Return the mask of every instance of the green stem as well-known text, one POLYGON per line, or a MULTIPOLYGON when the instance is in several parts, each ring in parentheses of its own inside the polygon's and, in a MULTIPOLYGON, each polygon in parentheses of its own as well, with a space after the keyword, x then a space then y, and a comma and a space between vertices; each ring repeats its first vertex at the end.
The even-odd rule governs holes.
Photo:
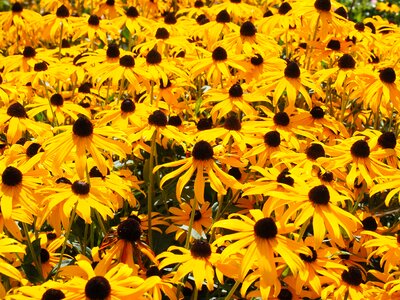
POLYGON ((233 286, 228 294, 225 298, 225 300, 227 300, 231 299, 234 294, 236 291, 239 285, 240 285, 240 281, 235 281, 235 282, 234 286, 233 286))
POLYGON ((197 201, 196 197, 194 197, 194 201, 192 207, 192 212, 191 210, 189 225, 186 239, 185 244, 185 248, 188 249, 190 248, 190 239, 192 234, 192 230, 193 226, 195 213, 197 205, 197 201))
POLYGON ((311 217, 304 223, 303 223, 300 229, 299 236, 297 240, 298 242, 302 241, 304 235, 309 224, 310 224, 311 218, 311 217))
POLYGON ((29 231, 26 223, 22 223, 22 225, 25 236, 27 243, 27 245, 31 254, 32 258, 38 273, 40 277, 41 282, 45 281, 44 280, 43 274, 42 272, 41 265, 40 256, 38 257, 34 250, 29 234, 29 231))
POLYGON ((57 273, 55 277, 56 280, 57 278, 59 273, 63 258, 66 248, 68 241, 69 236, 71 232, 72 224, 73 223, 76 216, 76 210, 78 202, 78 200, 75 204, 73 210, 72 208, 71 216, 69 220, 68 226, 64 236, 65 236, 65 240, 64 240, 60 254, 59 262, 58 263, 56 267, 57 273))
POLYGON ((191 297, 191 300, 197 300, 198 298, 198 289, 196 285, 194 285, 194 288, 193 293, 191 297))
MULTIPOLYGON (((311 56, 308 56, 312 50, 313 50, 313 46, 309 47, 309 45, 307 45, 305 56, 305 58, 304 62, 306 62, 307 60, 306 66, 305 66, 308 71, 309 69, 311 60, 311 56), (307 56, 308 57, 308 61, 307 58, 307 56)), ((318 16, 314 30, 312 41, 313 43, 316 39, 317 33, 318 32, 318 28, 320 20, 320 15, 318 15, 318 16)))
POLYGON ((62 44, 63 28, 63 24, 61 21, 60 28, 60 39, 59 44, 58 59, 61 60, 61 56, 62 44))
POLYGON ((155 174, 153 174, 154 163, 154 159, 156 150, 156 142, 157 130, 155 130, 152 136, 151 141, 151 147, 149 163, 149 182, 147 199, 148 213, 148 235, 149 245, 151 249, 152 247, 152 217, 151 219, 153 206, 154 188, 155 174))

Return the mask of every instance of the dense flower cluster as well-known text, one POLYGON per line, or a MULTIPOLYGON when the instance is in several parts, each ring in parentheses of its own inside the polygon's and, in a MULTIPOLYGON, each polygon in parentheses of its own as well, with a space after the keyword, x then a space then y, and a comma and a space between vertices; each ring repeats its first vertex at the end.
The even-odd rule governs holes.
MULTIPOLYGON (((0 185, 0 297, 6 299, 181 299, 189 295, 194 299, 394 299, 400 297, 400 210, 399 205, 400 177, 399 114, 400 110, 399 53, 400 28, 377 15, 358 22, 349 19, 347 7, 333 0, 219 0, 109 0, 73 1, 47 0, 40 1, 12 2, 0 15, 0 185)), ((376 7, 383 11, 396 8, 382 3, 376 7)))

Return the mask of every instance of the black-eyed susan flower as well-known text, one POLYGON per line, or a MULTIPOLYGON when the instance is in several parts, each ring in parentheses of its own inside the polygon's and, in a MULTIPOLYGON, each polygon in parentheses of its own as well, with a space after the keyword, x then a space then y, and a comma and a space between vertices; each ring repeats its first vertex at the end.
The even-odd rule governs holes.
POLYGON ((25 166, 15 167, 11 165, 5 167, 3 165, 1 178, 0 203, 2 215, 6 221, 17 215, 13 215, 14 208, 22 208, 28 214, 37 216, 38 212, 38 200, 35 192, 39 185, 43 183, 43 179, 49 173, 45 170, 30 170, 25 166))
POLYGON ((143 232, 140 219, 136 216, 132 215, 118 225, 115 232, 112 233, 110 237, 105 237, 102 244, 100 246, 100 251, 106 251, 106 254, 102 258, 98 265, 99 269, 106 270, 116 261, 126 264, 137 273, 138 270, 137 263, 142 270, 143 271, 147 271, 142 259, 142 253, 150 259, 154 264, 158 265, 158 262, 153 252, 141 239, 143 232))
MULTIPOLYGON (((179 206, 179 208, 175 207, 170 207, 169 210, 172 214, 169 218, 173 223, 166 231, 167 233, 175 231, 178 231, 177 234, 179 234, 179 226, 189 226, 193 209, 191 207, 195 204, 192 200, 190 203, 182 202, 179 206)), ((211 226, 213 221, 212 218, 212 211, 210 207, 210 203, 206 201, 194 209, 194 217, 192 227, 197 233, 200 237, 206 229, 206 232, 211 226)), ((177 239, 180 237, 177 235, 177 239)))
POLYGON ((206 78, 209 84, 213 86, 217 86, 219 84, 223 84, 223 80, 231 80, 233 77, 229 69, 229 66, 237 70, 246 71, 246 62, 244 62, 239 55, 232 54, 222 47, 218 46, 219 47, 214 48, 212 52, 202 49, 198 49, 203 53, 202 58, 196 59, 188 64, 192 77, 194 78, 204 72, 206 73, 206 78))
POLYGON ((333 295, 333 297, 337 298, 347 294, 350 299, 365 299, 366 290, 367 290, 364 286, 366 280, 365 275, 359 267, 352 266, 347 269, 343 271, 340 277, 341 279, 339 284, 336 283, 324 288, 321 293, 322 297, 326 298, 333 295))
MULTIPOLYGON (((90 184, 81 180, 76 180, 71 184, 64 184, 60 186, 51 187, 47 188, 55 192, 41 200, 42 208, 42 214, 39 222, 43 224, 48 217, 51 221, 53 228, 60 228, 60 224, 62 224, 64 228, 68 228, 69 224, 74 220, 70 219, 72 210, 77 212, 75 213, 79 216, 88 224, 92 224, 92 210, 95 210, 104 220, 108 217, 113 217, 112 204, 109 197, 110 195, 103 187, 101 183, 99 187, 92 183, 90 184)), ((46 188, 42 191, 46 192, 46 188)))
POLYGON ((181 194, 184 187, 189 181, 194 173, 196 176, 194 186, 194 193, 196 198, 200 203, 204 203, 204 195, 205 181, 204 172, 206 173, 213 189, 221 195, 225 195, 227 191, 223 184, 231 188, 240 189, 241 185, 234 177, 226 173, 217 165, 215 160, 217 159, 222 163, 232 166, 240 167, 244 165, 238 157, 231 155, 215 155, 213 148, 207 141, 199 141, 192 147, 192 155, 193 156, 176 161, 163 164, 154 168, 153 172, 155 172, 161 168, 170 167, 175 167, 180 166, 179 168, 169 173, 163 177, 160 183, 161 189, 165 182, 185 172, 184 174, 179 177, 176 188, 176 196, 179 202, 181 199, 181 194))
POLYGON ((78 115, 83 115, 90 119, 90 113, 81 106, 72 102, 72 101, 65 99, 63 95, 59 93, 55 93, 50 96, 50 100, 39 96, 34 97, 33 102, 26 106, 27 111, 27 115, 31 118, 33 118, 40 113, 45 112, 47 119, 52 123, 60 125, 66 124, 65 123, 66 118, 69 117, 74 121, 78 119, 78 115))
POLYGON ((348 187, 352 187, 356 181, 360 183, 365 180, 369 188, 373 186, 373 179, 377 176, 389 175, 393 173, 392 169, 390 167, 379 160, 379 152, 371 151, 371 148, 369 144, 370 140, 366 141, 360 137, 354 137, 342 141, 340 144, 330 147, 325 148, 326 153, 332 157, 328 158, 320 158, 320 163, 327 169, 331 171, 342 168, 345 166, 349 166, 351 170, 347 173, 346 180, 348 187))
POLYGON ((66 291, 72 299, 82 300, 87 299, 110 299, 115 300, 122 299, 126 300, 143 296, 147 290, 151 289, 156 279, 156 278, 144 280, 141 278, 135 275, 134 270, 127 265, 123 264, 118 264, 106 272, 102 271, 97 268, 93 269, 90 263, 86 260, 82 259, 77 262, 78 266, 84 273, 86 277, 81 277, 75 276, 63 283, 54 284, 54 286, 59 288, 62 291, 66 291))
POLYGON ((39 122, 29 119, 26 111, 23 105, 19 102, 15 102, 6 107, 1 108, 0 113, 0 127, 6 135, 8 143, 13 144, 17 142, 22 136, 24 134, 28 132, 34 136, 48 137, 50 132, 50 126, 47 124, 39 122))
POLYGON ((45 142, 43 146, 45 150, 45 160, 50 159, 54 167, 59 170, 62 165, 71 155, 75 162, 76 169, 79 176, 83 180, 87 164, 87 151, 91 154, 94 161, 103 176, 107 175, 107 166, 105 156, 100 150, 104 150, 125 159, 127 153, 130 151, 130 147, 123 142, 113 139, 114 137, 124 138, 123 133, 108 126, 97 127, 91 120, 84 116, 80 116, 72 126, 61 126, 57 128, 60 130, 65 130, 65 131, 51 138, 45 142), (60 145, 64 145, 61 152, 59 148, 60 145))
POLYGON ((308 254, 309 252, 307 248, 288 238, 283 235, 285 232, 289 232, 294 229, 289 226, 285 228, 284 225, 274 221, 271 217, 265 216, 261 210, 255 209, 250 211, 251 217, 235 214, 231 214, 229 219, 217 221, 213 227, 227 229, 236 232, 220 236, 214 243, 219 246, 228 240, 237 240, 226 247, 221 255, 221 259, 223 260, 231 255, 244 250, 244 256, 242 262, 240 278, 243 279, 252 268, 254 263, 257 262, 266 278, 266 285, 273 285, 278 275, 274 258, 276 253, 281 255, 284 263, 288 265, 293 274, 296 274, 304 268, 304 264, 296 253, 308 254))
MULTIPOLYGON (((326 231, 329 231, 331 242, 345 248, 344 237, 352 238, 352 233, 357 230, 357 226, 360 222, 356 217, 344 209, 337 206, 335 203, 341 202, 341 195, 337 194, 331 194, 325 185, 318 185, 307 189, 285 192, 270 192, 270 195, 280 200, 272 204, 275 208, 284 205, 289 205, 289 209, 287 209, 282 217, 282 222, 287 223, 297 212, 301 213, 295 217, 294 222, 295 226, 300 226, 305 223, 312 220, 313 229, 314 231, 315 243, 314 247, 318 249, 326 236, 326 231)), ((269 205, 268 201, 265 205, 269 205)))
POLYGON ((211 291, 214 289, 214 271, 213 266, 218 259, 219 254, 213 252, 209 243, 205 240, 195 240, 192 244, 190 250, 186 249, 187 248, 173 246, 169 247, 168 251, 164 252, 157 256, 158 259, 162 260, 159 266, 160 269, 173 264, 180 264, 174 276, 173 280, 176 282, 180 280, 187 275, 191 273, 193 275, 195 283, 197 289, 200 290, 205 280, 208 290, 211 291), (178 251, 182 254, 176 254, 171 251, 178 251))
POLYGON ((320 89, 316 86, 309 73, 305 70, 300 68, 297 62, 293 61, 287 61, 286 66, 282 60, 282 65, 280 70, 273 71, 264 73, 261 77, 266 78, 262 82, 265 87, 261 89, 266 92, 273 91, 273 99, 272 103, 274 107, 277 106, 282 95, 286 90, 287 98, 285 101, 285 106, 288 106, 287 110, 291 112, 294 110, 297 97, 299 93, 303 96, 306 104, 311 108, 312 106, 311 98, 309 92, 311 90, 320 94, 320 89))

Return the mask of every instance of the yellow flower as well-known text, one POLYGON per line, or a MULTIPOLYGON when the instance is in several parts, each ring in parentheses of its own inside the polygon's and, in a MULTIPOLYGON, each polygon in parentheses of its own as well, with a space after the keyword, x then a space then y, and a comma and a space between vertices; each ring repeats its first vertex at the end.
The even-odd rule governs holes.
POLYGON ((265 216, 261 210, 255 209, 249 211, 252 218, 237 214, 231 214, 228 219, 218 221, 214 224, 213 228, 222 228, 235 232, 219 237, 213 244, 220 245, 229 240, 237 240, 226 247, 221 254, 221 260, 223 261, 231 255, 244 251, 244 255, 242 260, 240 280, 244 278, 256 263, 261 270, 263 278, 260 280, 265 280, 266 285, 270 286, 273 285, 278 276, 275 260, 275 253, 281 255, 284 262, 289 267, 293 274, 296 274, 304 268, 304 263, 296 253, 309 254, 309 249, 296 242, 285 237, 283 234, 292 230, 291 226, 286 226, 280 223, 276 223, 272 218, 265 216))
POLYGON ((227 157, 221 156, 216 156, 214 159, 214 151, 212 146, 206 141, 199 141, 193 146, 191 158, 185 158, 181 160, 167 163, 158 166, 154 168, 153 173, 157 172, 160 168, 169 167, 174 167, 181 166, 176 170, 172 171, 163 177, 160 183, 161 189, 165 182, 185 172, 182 176, 179 177, 176 188, 176 196, 179 202, 181 199, 181 194, 184 187, 189 181, 194 173, 196 172, 196 176, 194 184, 194 193, 197 200, 200 204, 204 202, 204 193, 205 183, 204 172, 207 174, 211 184, 211 188, 220 194, 225 195, 227 191, 224 187, 223 183, 228 187, 238 189, 240 189, 242 185, 232 176, 226 173, 216 164, 215 159, 232 166, 240 167, 244 165, 238 158, 232 155, 227 157))
POLYGON ((218 259, 219 254, 213 252, 208 242, 204 240, 195 240, 192 244, 190 250, 180 247, 172 246, 166 251, 157 256, 157 258, 162 260, 159 266, 160 269, 172 264, 180 264, 174 277, 173 281, 177 282, 190 273, 192 273, 194 278, 195 284, 198 290, 201 290, 204 280, 206 280, 206 284, 209 291, 214 290, 214 271, 213 266, 218 259), (178 251, 182 254, 176 254, 171 251, 178 251))
POLYGON ((130 147, 123 142, 113 139, 114 137, 124 140, 124 134, 108 126, 97 127, 86 117, 80 116, 72 126, 61 126, 56 129, 61 130, 65 131, 47 140, 43 145, 45 151, 44 160, 51 160, 55 171, 59 171, 67 159, 71 158, 75 160, 75 166, 80 179, 85 178, 85 172, 87 164, 87 151, 91 154, 94 161, 103 176, 107 175, 107 165, 104 155, 100 150, 104 150, 114 155, 117 155, 121 158, 125 158, 126 154, 130 152, 130 147), (64 146, 60 150, 60 145, 64 146))

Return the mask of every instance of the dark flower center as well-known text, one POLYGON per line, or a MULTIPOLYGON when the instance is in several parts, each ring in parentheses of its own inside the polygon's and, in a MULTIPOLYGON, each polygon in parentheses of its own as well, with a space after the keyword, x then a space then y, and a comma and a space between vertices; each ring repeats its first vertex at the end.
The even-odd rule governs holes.
POLYGON ((257 66, 261 65, 264 61, 263 57, 259 54, 256 54, 256 55, 252 57, 250 61, 252 65, 257 66))
POLYGON ((162 127, 166 126, 168 122, 167 117, 164 112, 163 112, 160 110, 155 110, 148 118, 148 123, 151 125, 162 127))
POLYGON ((191 251, 191 255, 195 258, 208 258, 210 257, 212 253, 211 248, 208 242, 204 240, 195 240, 192 245, 190 251, 191 251))
POLYGON ((46 71, 48 68, 48 64, 45 62, 38 62, 40 63, 36 63, 34 66, 34 70, 35 72, 46 71))
POLYGON ((216 22, 221 23, 229 23, 230 21, 230 17, 229 13, 225 10, 223 10, 219 12, 216 17, 216 22))
POLYGON ((26 46, 23 51, 23 56, 26 58, 31 58, 35 57, 36 53, 35 49, 29 46, 26 46))
POLYGON ((177 23, 177 20, 174 13, 172 12, 170 12, 166 14, 164 18, 164 22, 165 24, 169 24, 172 25, 177 23))
POLYGON ((165 40, 169 38, 170 36, 170 35, 167 29, 162 27, 161 27, 157 29, 155 36, 158 40, 159 39, 165 40))
POLYGON ((110 44, 107 49, 106 54, 108 58, 117 58, 121 55, 120 54, 119 46, 115 44, 110 44))
POLYGON ((241 84, 235 84, 229 89, 229 93, 230 97, 235 97, 233 98, 241 97, 243 94, 243 90, 241 86, 239 85, 241 84))
POLYGON ((124 55, 124 56, 120 58, 119 63, 122 66, 127 68, 131 68, 135 66, 135 61, 133 57, 134 56, 128 55, 124 55))
POLYGON ((7 115, 11 116, 12 117, 23 118, 27 118, 28 117, 24 108, 23 105, 18 102, 17 102, 10 105, 7 110, 7 115))
POLYGON ((41 263, 45 263, 49 261, 50 260, 50 256, 49 252, 45 249, 41 248, 40 251, 40 255, 41 263))
POLYGON ((106 3, 107 6, 114 6, 115 4, 115 0, 107 0, 106 3))
POLYGON ((177 127, 182 125, 182 121, 180 117, 178 116, 170 116, 168 122, 168 124, 173 126, 177 127))
POLYGON ((29 145, 26 151, 26 155, 30 158, 37 154, 39 150, 41 147, 41 145, 37 143, 33 143, 29 145))
MULTIPOLYGON (((95 166, 91 168, 89 172, 89 176, 92 178, 102 178, 104 179, 105 177, 100 171, 97 166, 95 166)), ((111 174, 110 173, 109 169, 107 167, 107 175, 111 174)))
POLYGON ((254 226, 254 232, 256 236, 262 239, 270 239, 275 238, 278 232, 278 230, 274 220, 271 218, 267 217, 257 221, 254 226))
POLYGON ((326 47, 329 49, 335 50, 336 51, 340 50, 341 44, 340 46, 340 41, 338 40, 333 39, 329 41, 326 47))
POLYGON ((279 112, 274 115, 273 120, 275 124, 275 125, 280 126, 285 126, 289 125, 290 121, 290 119, 287 113, 285 112, 279 112))
POLYGON ((196 209, 194 215, 194 221, 197 221, 201 219, 202 218, 202 214, 201 214, 200 210, 196 209))
POLYGON ((87 299, 90 300, 104 300, 108 298, 111 292, 111 287, 109 282, 105 277, 101 276, 95 276, 90 279, 86 284, 85 289, 85 294, 87 299))
POLYGON ((348 271, 346 270, 344 270, 341 276, 342 280, 349 284, 354 286, 358 286, 362 283, 364 282, 362 277, 362 273, 360 269, 359 268, 354 266, 350 266, 348 271))
POLYGON ((53 106, 58 106, 58 107, 63 105, 64 100, 61 94, 56 93, 51 96, 50 101, 53 106))
POLYGON ((212 119, 210 118, 203 118, 199 120, 197 124, 197 129, 200 131, 211 129, 213 124, 212 123, 212 119))
POLYGON ((308 159, 313 160, 315 160, 320 157, 324 157, 325 156, 325 152, 323 146, 319 144, 315 144, 310 145, 305 151, 306 154, 308 159))
POLYGON ((129 218, 120 223, 120 224, 117 229, 118 237, 121 239, 132 242, 135 242, 139 240, 142 234, 142 230, 141 227, 140 222, 135 219, 131 218, 129 218))
POLYGON ((283 2, 280 6, 278 10, 278 13, 281 15, 286 15, 291 9, 292 11, 292 9, 291 5, 287 2, 283 2))
POLYGON ((91 15, 88 20, 88 24, 94 26, 98 26, 100 22, 99 17, 96 15, 91 15))
POLYGON ((215 61, 225 61, 227 58, 227 53, 225 49, 221 47, 217 47, 213 52, 212 55, 212 59, 215 61))
POLYGON ((293 296, 291 292, 287 289, 283 288, 278 295, 278 300, 292 300, 293 298, 293 296))
MULTIPOLYGON (((62 39, 61 44, 61 48, 71 48, 71 45, 66 39, 62 39)), ((75 65, 75 62, 74 63, 75 65)))
POLYGON ((334 179, 333 173, 329 171, 324 172, 326 173, 321 174, 321 171, 318 175, 321 180, 325 182, 329 182, 328 183, 333 181, 334 179))
POLYGON ((329 203, 330 199, 330 196, 329 191, 325 185, 321 185, 311 188, 308 194, 309 200, 313 202, 315 204, 321 205, 325 205, 329 203))
POLYGON ((212 146, 207 142, 205 141, 198 141, 194 146, 192 151, 192 155, 195 160, 202 161, 206 161, 213 158, 214 153, 213 150, 212 146))
POLYGON ((226 119, 224 123, 224 128, 228 130, 239 131, 240 131, 241 127, 241 123, 239 119, 234 115, 232 115, 227 118, 226 119))
POLYGON ((72 182, 68 179, 64 177, 62 177, 58 178, 55 182, 58 184, 63 183, 72 185, 72 182))
POLYGON ((337 15, 338 15, 344 18, 345 19, 349 18, 348 17, 347 11, 346 11, 344 7, 340 7, 338 8, 334 11, 337 15))
POLYGON ((370 154, 370 148, 368 144, 365 140, 358 140, 352 145, 350 150, 352 155, 355 157, 360 158, 367 158, 370 154))
POLYGON ((89 93, 91 92, 91 88, 93 88, 93 87, 92 83, 86 82, 82 84, 81 84, 78 89, 78 92, 83 93, 89 93))
POLYGON ((320 119, 324 118, 324 114, 325 114, 322 108, 318 106, 316 106, 311 109, 310 113, 314 119, 320 119))
POLYGON ((146 277, 148 278, 152 276, 156 276, 161 277, 162 275, 162 274, 158 267, 156 266, 152 266, 148 268, 146 272, 146 277))
POLYGON ((299 255, 302 260, 309 263, 314 262, 317 258, 317 253, 315 249, 313 247, 309 246, 307 247, 311 250, 312 254, 311 256, 309 255, 308 255, 301 253, 299 255))
POLYGON ((210 22, 210 21, 205 14, 200 14, 202 15, 199 15, 196 19, 197 24, 202 25, 206 24, 206 23, 210 22))
POLYGON ((92 135, 93 133, 93 125, 90 120, 86 117, 82 116, 80 116, 75 122, 73 125, 73 132, 76 136, 83 137, 87 137, 92 135))
POLYGON ((300 44, 299 42, 299 47, 303 49, 306 49, 307 47, 307 43, 303 42, 301 42, 300 44))
POLYGON ((56 12, 56 16, 59 18, 65 18, 69 17, 70 13, 69 15, 69 11, 68 9, 65 5, 61 5, 57 10, 56 12))
POLYGON ((371 216, 369 216, 362 221, 363 227, 365 230, 374 231, 377 229, 378 225, 375 219, 371 216))
POLYGON ((65 298, 65 295, 61 290, 50 288, 43 294, 41 300, 60 300, 65 298))
POLYGON ((131 18, 135 18, 139 16, 139 12, 138 11, 135 7, 131 6, 127 9, 126 14, 126 16, 131 18))
POLYGON ((289 61, 287 64, 286 69, 285 67, 284 73, 285 77, 291 78, 295 79, 300 77, 301 72, 299 67, 297 63, 293 61, 289 61))
POLYGON ((396 78, 396 74, 393 68, 392 68, 389 67, 382 70, 380 70, 380 75, 379 73, 380 80, 386 83, 388 83, 390 84, 395 82, 396 78))
POLYGON ((240 35, 243 36, 250 37, 255 36, 255 35, 257 31, 253 23, 249 21, 247 21, 243 23, 240 29, 240 35))
POLYGON ((81 195, 87 195, 90 191, 90 184, 87 183, 83 181, 77 180, 72 184, 71 188, 74 194, 81 195))
POLYGON ((155 65, 160 64, 162 60, 162 56, 161 55, 156 49, 151 49, 153 50, 149 51, 146 57, 146 61, 148 64, 155 65))
POLYGON ((198 1, 195 1, 194 6, 195 8, 199 8, 204 7, 204 3, 200 0, 196 0, 198 1))
POLYGON ((272 11, 268 9, 263 15, 263 18, 267 18, 273 16, 273 12, 272 11))
POLYGON ((236 167, 233 167, 229 169, 228 174, 234 177, 236 180, 240 180, 242 176, 240 169, 236 167))
POLYGON ((364 23, 360 22, 356 22, 358 23, 355 23, 354 28, 360 32, 363 32, 365 30, 365 26, 364 23))
POLYGON ((122 112, 126 113, 130 113, 135 111, 135 103, 131 100, 133 99, 126 99, 122 101, 120 108, 122 112))
POLYGON ((49 241, 56 239, 57 235, 54 233, 50 233, 52 232, 48 233, 47 232, 46 236, 49 241))
POLYGON ((230 0, 231 3, 241 3, 241 0, 230 0))
POLYGON ((16 2, 12 5, 12 8, 11 9, 13 13, 19 13, 23 11, 23 8, 21 4, 22 3, 16 2))
POLYGON ((278 175, 277 180, 278 183, 287 184, 285 185, 293 186, 294 184, 294 180, 290 175, 290 171, 289 173, 288 169, 285 169, 278 175))
POLYGON ((395 134, 392 132, 383 132, 378 139, 378 143, 382 148, 387 149, 394 149, 396 146, 397 142, 395 134))
POLYGON ((14 167, 10 166, 8 166, 4 171, 2 175, 2 183, 6 185, 11 187, 19 185, 22 182, 23 176, 22 172, 18 169, 14 167))
POLYGON ((264 135, 264 143, 268 145, 270 147, 277 147, 279 146, 281 142, 280 133, 277 131, 270 131, 264 135))
POLYGON ((314 7, 318 10, 328 12, 331 10, 331 1, 329 0, 316 0, 314 3, 314 7))
POLYGON ((338 64, 339 68, 342 69, 354 69, 356 64, 356 62, 352 56, 348 54, 345 54, 339 59, 338 64))

